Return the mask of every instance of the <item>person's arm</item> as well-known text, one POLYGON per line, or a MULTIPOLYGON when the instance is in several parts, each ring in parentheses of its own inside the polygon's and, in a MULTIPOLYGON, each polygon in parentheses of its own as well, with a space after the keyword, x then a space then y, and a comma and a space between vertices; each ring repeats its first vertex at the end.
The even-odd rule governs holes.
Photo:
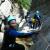
POLYGON ((10 36, 16 37, 20 36, 31 35, 32 33, 31 32, 29 33, 20 32, 18 31, 19 32, 11 30, 9 33, 10 36))

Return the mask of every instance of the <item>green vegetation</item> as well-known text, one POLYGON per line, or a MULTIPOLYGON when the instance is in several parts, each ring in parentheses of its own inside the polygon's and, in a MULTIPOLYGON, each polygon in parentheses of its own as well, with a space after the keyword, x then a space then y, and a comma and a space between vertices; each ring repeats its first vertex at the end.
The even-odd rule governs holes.
POLYGON ((15 2, 19 4, 26 9, 30 9, 31 4, 31 0, 14 0, 15 2))

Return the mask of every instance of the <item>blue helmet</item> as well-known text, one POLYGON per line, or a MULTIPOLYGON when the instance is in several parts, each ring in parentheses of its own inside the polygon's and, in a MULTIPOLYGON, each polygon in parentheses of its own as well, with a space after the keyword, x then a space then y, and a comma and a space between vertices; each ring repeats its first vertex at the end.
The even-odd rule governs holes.
POLYGON ((8 16, 7 21, 10 22, 12 20, 16 20, 14 16, 8 16))

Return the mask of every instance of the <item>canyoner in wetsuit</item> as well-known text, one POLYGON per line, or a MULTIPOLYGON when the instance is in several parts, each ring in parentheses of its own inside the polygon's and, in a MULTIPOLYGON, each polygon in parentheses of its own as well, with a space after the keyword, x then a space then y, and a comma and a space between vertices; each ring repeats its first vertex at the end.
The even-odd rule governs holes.
POLYGON ((14 17, 15 16, 10 16, 7 18, 8 24, 8 28, 5 30, 3 42, 1 50, 7 50, 11 49, 18 50, 25 50, 24 46, 19 44, 15 42, 16 38, 17 37, 21 37, 19 38, 26 36, 30 35, 29 36, 32 34, 31 32, 25 33, 21 31, 16 31, 16 23, 17 25, 16 20, 14 17))

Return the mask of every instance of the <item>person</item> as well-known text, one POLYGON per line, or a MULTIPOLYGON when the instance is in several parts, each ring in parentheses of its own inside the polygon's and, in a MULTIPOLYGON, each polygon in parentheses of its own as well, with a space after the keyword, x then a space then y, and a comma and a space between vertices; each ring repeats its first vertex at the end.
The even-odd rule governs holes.
POLYGON ((35 12, 35 14, 32 16, 31 22, 32 24, 31 24, 31 28, 32 28, 38 31, 33 32, 33 41, 36 42, 38 41, 38 37, 37 37, 39 33, 39 31, 41 30, 42 27, 42 23, 41 23, 41 15, 40 15, 40 12, 38 11, 35 12), (33 25, 33 26, 32 26, 33 25))
POLYGON ((31 32, 27 33, 24 34, 23 32, 19 31, 16 30, 16 23, 17 25, 16 20, 14 17, 15 16, 9 16, 7 19, 8 23, 8 27, 5 31, 4 33, 4 37, 2 46, 1 50, 10 50, 8 49, 17 50, 15 49, 20 50, 25 50, 24 46, 19 44, 15 42, 16 37, 22 37, 33 34, 31 32))
POLYGON ((35 18, 38 22, 38 26, 42 25, 41 24, 41 15, 39 11, 36 11, 35 15, 34 13, 34 20, 35 18))

